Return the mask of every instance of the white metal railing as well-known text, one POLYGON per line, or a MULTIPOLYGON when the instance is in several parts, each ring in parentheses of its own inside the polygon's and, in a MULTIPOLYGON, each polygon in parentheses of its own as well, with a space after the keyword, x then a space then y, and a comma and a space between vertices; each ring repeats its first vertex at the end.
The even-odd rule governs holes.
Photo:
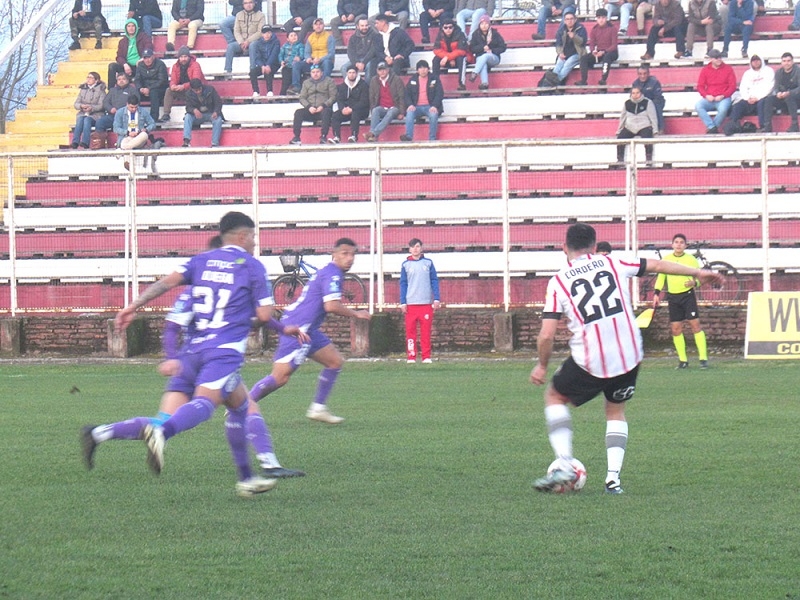
MULTIPOLYGON (((180 237, 181 232, 212 228, 224 212, 238 209, 254 216, 265 238, 325 249, 340 230, 357 229, 368 242, 358 242, 370 252, 358 257, 353 271, 371 282, 369 304, 378 309, 394 304, 383 282, 397 276, 408 232, 421 231, 445 240, 454 232, 468 231, 466 243, 441 241, 436 263, 443 279, 494 280, 500 292, 484 303, 508 308, 537 300, 520 296, 519 281, 547 277, 563 263, 560 246, 565 224, 582 219, 617 233, 617 251, 655 256, 647 247, 654 237, 645 230, 658 226, 672 235, 670 222, 697 227, 693 239, 707 239, 703 230, 719 230, 712 258, 733 264, 750 277, 750 290, 769 290, 775 274, 800 272, 800 253, 793 246, 800 234, 800 169, 796 157, 797 137, 784 136, 750 137, 743 140, 704 137, 647 140, 655 146, 655 165, 646 165, 642 139, 625 142, 630 160, 619 170, 608 169, 616 156, 617 144, 606 140, 560 140, 304 148, 241 148, 134 152, 19 154, 0 156, 0 171, 18 183, 28 161, 39 166, 44 158, 49 166, 28 188, 48 182, 55 186, 52 201, 26 202, 24 191, 9 186, 3 233, 9 257, 0 259, 0 284, 9 285, 8 305, 0 309, 14 314, 28 308, 19 304, 19 286, 43 283, 124 285, 124 301, 129 301, 142 284, 163 275, 199 248, 175 241, 170 254, 153 255, 141 250, 140 238, 150 230, 180 237), (46 244, 49 235, 80 237, 86 231, 121 232, 117 256, 90 253, 56 258, 22 252, 17 240, 36 232, 46 244), (97 199, 98 206, 68 206, 67 196, 89 190, 98 173, 109 173, 113 165, 117 174, 101 176, 124 184, 124 198, 97 199), (326 198, 326 188, 339 189, 353 175, 370 182, 345 198, 326 198), (293 202, 281 197, 308 181, 318 202, 293 202), (161 186, 164 202, 138 197, 144 183, 161 186), (224 190, 243 178, 249 184, 231 197, 221 199, 211 183, 224 190), (193 180, 208 182, 198 196, 176 201, 193 180), (145 159, 158 156, 159 173, 143 168, 145 159), (425 189, 426 182, 439 184, 439 191, 425 189), (715 180, 715 172, 726 173, 725 179, 715 180)), ((275 246, 261 257, 271 274, 281 273, 275 246)), ((84 310, 90 306, 56 306, 60 310, 84 310)))

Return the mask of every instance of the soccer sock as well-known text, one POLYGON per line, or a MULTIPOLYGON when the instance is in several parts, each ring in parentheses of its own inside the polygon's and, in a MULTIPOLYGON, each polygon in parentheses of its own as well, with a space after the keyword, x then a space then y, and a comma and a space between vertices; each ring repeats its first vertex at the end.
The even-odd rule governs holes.
POLYGON ((706 336, 703 330, 694 335, 695 342, 698 350, 699 360, 708 360, 707 349, 706 336))
POLYGON ((320 372, 317 389, 314 401, 315 404, 325 405, 341 369, 335 369, 325 368, 320 372))
POLYGON ((123 439, 130 440, 141 439, 141 433, 145 426, 150 423, 150 419, 145 417, 137 417, 128 420, 107 425, 97 426, 92 432, 93 439, 98 443, 113 439, 123 439))
POLYGON ((568 407, 562 404, 545 406, 545 417, 548 430, 549 440, 557 458, 567 459, 568 460, 572 459, 572 437, 573 433, 571 417, 568 407))
POLYGON ((620 473, 623 462, 628 435, 628 425, 626 421, 610 420, 607 423, 605 442, 606 440, 608 470, 605 482, 614 481, 620 482, 620 473))
POLYGON ((247 446, 246 422, 248 405, 249 401, 246 400, 241 406, 235 409, 228 409, 226 413, 225 428, 226 434, 233 460, 238 472, 240 481, 248 479, 252 476, 247 446))
POLYGON ((683 362, 687 362, 686 345, 684 336, 682 333, 677 336, 673 336, 673 343, 678 355, 679 361, 683 362))
POLYGON ((262 415, 258 414, 251 414, 246 417, 246 437, 248 441, 252 446, 260 462, 265 463, 261 456, 273 453, 273 448, 271 436, 268 428, 262 415))
POLYGON ((215 406, 212 401, 204 397, 195 397, 192 401, 180 407, 171 418, 166 421, 163 426, 164 439, 168 439, 177 434, 192 428, 211 418, 215 410, 215 406))
POLYGON ((249 393, 251 399, 256 402, 265 397, 279 388, 273 376, 269 375, 255 384, 249 393))

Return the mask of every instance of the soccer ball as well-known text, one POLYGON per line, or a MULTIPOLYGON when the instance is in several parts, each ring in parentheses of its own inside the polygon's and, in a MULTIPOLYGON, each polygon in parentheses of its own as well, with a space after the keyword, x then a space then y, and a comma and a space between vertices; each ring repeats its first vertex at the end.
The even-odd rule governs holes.
MULTIPOLYGON (((587 476, 587 472, 585 466, 577 459, 573 458, 570 463, 578 476, 577 480, 571 483, 563 484, 558 486, 552 490, 555 493, 577 492, 583 488, 586 482, 587 476)), ((560 459, 556 459, 548 468, 548 475, 560 467, 561 461, 560 459)))

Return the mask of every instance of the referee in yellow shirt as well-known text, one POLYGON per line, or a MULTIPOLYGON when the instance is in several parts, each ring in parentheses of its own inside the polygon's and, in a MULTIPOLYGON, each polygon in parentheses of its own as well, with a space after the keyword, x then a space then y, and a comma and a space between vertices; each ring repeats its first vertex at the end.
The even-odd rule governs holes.
MULTIPOLYGON (((679 360, 678 369, 688 369, 688 362, 686 350, 686 344, 683 333, 683 322, 688 321, 693 333, 698 352, 701 369, 707 369, 708 363, 706 336, 700 325, 695 289, 699 283, 693 276, 669 275, 660 273, 654 285, 653 309, 659 308, 660 302, 660 294, 666 283, 667 298, 669 305, 669 315, 672 338, 679 360)), ((687 243, 685 235, 678 233, 673 237, 672 244, 673 253, 662 259, 692 267, 699 268, 699 264, 695 257, 685 252, 687 243)))

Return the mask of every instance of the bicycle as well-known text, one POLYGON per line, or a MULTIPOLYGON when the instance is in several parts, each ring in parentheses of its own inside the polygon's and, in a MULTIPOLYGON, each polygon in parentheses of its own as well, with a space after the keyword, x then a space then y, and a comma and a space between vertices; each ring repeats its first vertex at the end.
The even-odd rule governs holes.
MULTIPOLYGON (((279 256, 284 273, 273 282, 273 296, 277 306, 289 305, 295 302, 300 296, 304 287, 319 269, 304 261, 301 254, 293 251, 286 251, 279 256)), ((365 283, 357 274, 345 273, 342 285, 342 299, 344 303, 362 305, 367 303, 367 295, 365 283)))
MULTIPOLYGON (((695 290, 699 302, 716 303, 736 302, 741 298, 744 286, 743 279, 736 268, 724 261, 709 261, 702 252, 702 248, 710 246, 710 242, 694 242, 687 245, 687 250, 694 250, 693 254, 697 260, 701 268, 713 270, 723 276, 722 283, 699 287, 695 290)), ((658 275, 656 274, 640 280, 640 301, 648 302, 658 275)), ((657 248, 655 252, 660 260, 662 258, 661 251, 657 248)))

